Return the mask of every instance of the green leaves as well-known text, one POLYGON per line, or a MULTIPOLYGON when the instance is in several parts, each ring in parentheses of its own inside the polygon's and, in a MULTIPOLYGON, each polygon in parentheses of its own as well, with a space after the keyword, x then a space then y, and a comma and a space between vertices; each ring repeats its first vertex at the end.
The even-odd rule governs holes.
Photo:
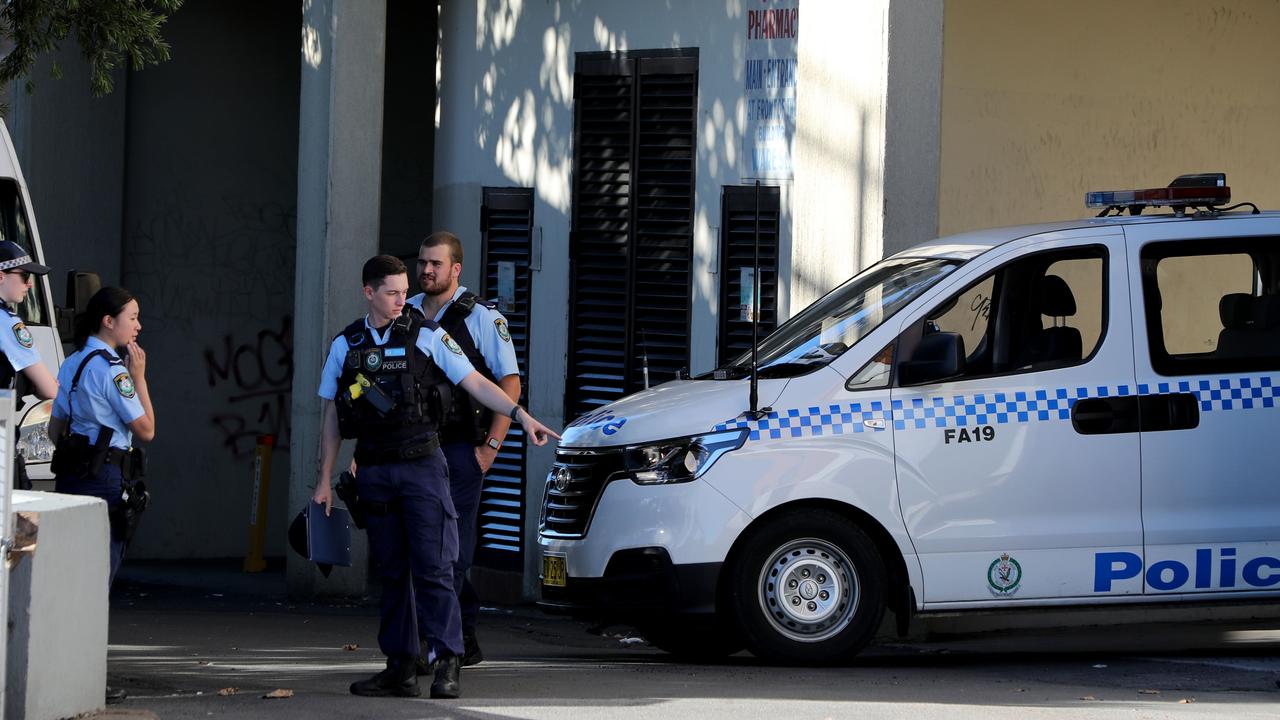
MULTIPOLYGON (((114 89, 113 71, 125 61, 133 71, 170 59, 169 46, 160 35, 163 24, 182 4, 182 0, 9 0, 0 4, 0 34, 12 42, 13 48, 0 62, 0 85, 6 86, 18 78, 26 78, 25 87, 29 94, 35 87, 28 75, 39 55, 58 49, 68 37, 75 37, 90 68, 90 88, 95 96, 106 95, 114 89)), ((51 74, 56 78, 61 76, 61 68, 55 63, 51 74)))

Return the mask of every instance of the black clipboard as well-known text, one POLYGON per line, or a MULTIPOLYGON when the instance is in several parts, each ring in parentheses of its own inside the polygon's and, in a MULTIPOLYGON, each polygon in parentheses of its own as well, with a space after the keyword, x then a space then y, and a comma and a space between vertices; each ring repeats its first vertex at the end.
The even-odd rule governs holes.
POLYGON ((350 515, 346 509, 334 506, 326 517, 324 504, 309 502, 307 509, 307 528, 309 559, 316 563, 347 567, 351 566, 351 544, 350 515))

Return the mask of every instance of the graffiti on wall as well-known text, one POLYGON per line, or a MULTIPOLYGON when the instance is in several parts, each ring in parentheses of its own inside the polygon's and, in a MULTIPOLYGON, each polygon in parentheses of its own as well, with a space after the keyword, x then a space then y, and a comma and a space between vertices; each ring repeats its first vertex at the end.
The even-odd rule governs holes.
POLYGON ((280 319, 278 329, 263 329, 248 341, 236 341, 231 334, 224 335, 220 344, 205 349, 204 358, 208 388, 224 392, 227 407, 212 415, 212 422, 221 434, 224 447, 237 457, 253 452, 257 435, 264 433, 274 434, 277 448, 288 449, 290 437, 290 394, 293 372, 292 337, 292 315, 287 315, 280 319))

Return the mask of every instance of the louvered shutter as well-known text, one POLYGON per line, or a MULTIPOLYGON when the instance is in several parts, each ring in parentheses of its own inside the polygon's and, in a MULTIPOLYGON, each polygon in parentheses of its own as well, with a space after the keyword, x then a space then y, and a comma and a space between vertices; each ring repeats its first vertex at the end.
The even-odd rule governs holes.
MULTIPOLYGON (((722 196, 720 265, 719 364, 723 365, 751 348, 752 333, 751 322, 742 319, 742 269, 753 267, 756 224, 756 198, 754 186, 724 186, 722 196)), ((759 193, 760 314, 759 337, 763 338, 777 326, 777 295, 780 192, 777 186, 761 186, 759 193)))
POLYGON ((651 385, 672 379, 680 368, 688 367, 696 122, 697 50, 656 53, 622 55, 594 53, 578 55, 575 78, 575 131, 574 188, 570 258, 569 352, 565 406, 566 421, 643 388, 643 357, 647 355, 651 385))
MULTIPOLYGON (((507 320, 518 363, 523 375, 521 403, 527 407, 530 371, 529 361, 532 239, 533 223, 533 191, 529 188, 487 188, 483 189, 481 230, 484 273, 480 295, 495 302, 499 299, 499 263, 508 262, 514 265, 514 306, 498 308, 507 320)), ((527 466, 527 444, 522 425, 513 423, 483 484, 480 501, 475 565, 518 572, 523 570, 523 530, 525 514, 524 480, 527 466)))

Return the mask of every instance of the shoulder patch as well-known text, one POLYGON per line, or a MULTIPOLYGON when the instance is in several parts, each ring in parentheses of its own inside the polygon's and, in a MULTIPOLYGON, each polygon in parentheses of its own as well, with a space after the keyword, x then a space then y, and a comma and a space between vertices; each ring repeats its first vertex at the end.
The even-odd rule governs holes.
POLYGON ((507 322, 504 318, 500 317, 493 320, 498 334, 501 339, 506 342, 511 342, 511 337, 507 322))
POLYGON ((12 330, 19 344, 30 349, 33 345, 33 338, 31 333, 24 323, 19 322, 13 325, 12 330))
POLYGON ((456 341, 447 333, 443 333, 441 338, 442 342, 449 351, 460 356, 464 355, 463 351, 456 341))
POLYGON ((113 381, 119 393, 124 397, 128 399, 134 398, 136 394, 135 388, 130 375, 126 372, 122 372, 114 376, 113 381))

